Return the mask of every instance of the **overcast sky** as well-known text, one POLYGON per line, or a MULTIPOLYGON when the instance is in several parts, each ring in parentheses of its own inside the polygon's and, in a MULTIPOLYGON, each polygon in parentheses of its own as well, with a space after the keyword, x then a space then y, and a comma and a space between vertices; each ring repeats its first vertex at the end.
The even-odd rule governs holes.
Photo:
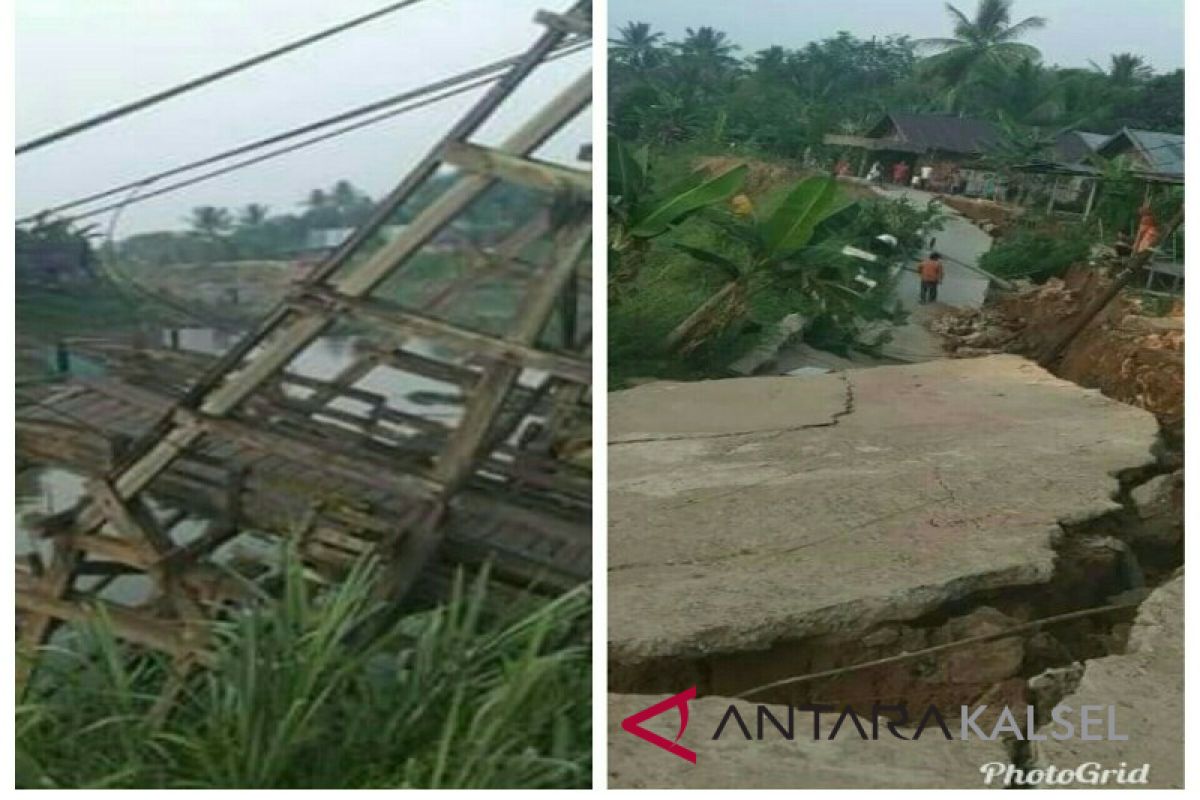
MULTIPOLYGON (((566 8, 568 0, 429 0, 129 117, 16 158, 18 216, 120 184, 524 51, 545 28, 532 22, 536 10, 566 8)), ((16 0, 16 139, 18 143, 56 128, 221 67, 385 5, 385 0, 173 0, 16 0)), ((130 208, 121 217, 117 236, 153 229, 183 227, 189 209, 198 205, 240 206, 250 202, 265 202, 274 212, 295 211, 308 190, 346 178, 375 197, 385 194, 484 90, 478 90, 378 125, 130 208)), ((586 51, 540 69, 476 139, 493 145, 591 65, 586 51)), ((546 148, 544 154, 568 159, 590 138, 590 115, 583 115, 546 148)))
MULTIPOLYGON (((746 55, 773 45, 795 48, 844 30, 863 38, 903 33, 916 38, 951 36, 952 28, 944 3, 934 0, 702 0, 609 0, 610 35, 630 20, 649 22, 671 39, 680 38, 687 27, 711 26, 726 32, 746 55)), ((1034 14, 1048 18, 1047 26, 1023 39, 1041 50, 1046 63, 1086 68, 1089 59, 1105 65, 1111 53, 1128 51, 1143 55, 1157 70, 1171 70, 1184 66, 1183 0, 1016 0, 1013 9, 1014 22, 1034 14)), ((971 17, 976 6, 976 0, 962 0, 953 4, 971 17)))

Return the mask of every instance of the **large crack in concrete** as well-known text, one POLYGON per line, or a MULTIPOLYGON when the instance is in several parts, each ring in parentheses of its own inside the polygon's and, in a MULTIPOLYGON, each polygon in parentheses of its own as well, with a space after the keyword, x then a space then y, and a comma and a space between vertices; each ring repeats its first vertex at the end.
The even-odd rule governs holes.
MULTIPOLYGON (((626 703, 622 693, 674 693, 690 683, 715 701, 778 678, 871 660, 1066 610, 1086 608, 1143 586, 1139 554, 1177 565, 1176 549, 1125 534, 1139 523, 1131 495, 1169 469, 1153 456, 1157 426, 1149 415, 1054 378, 1021 359, 1002 357, 946 364, 880 368, 842 378, 845 399, 834 420, 738 433, 732 447, 696 440, 667 442, 644 435, 611 462, 610 683, 615 707, 626 703), (893 490, 897 470, 913 479, 917 501, 902 504, 893 490), (887 420, 898 438, 891 447, 864 434, 887 420), (883 580, 869 581, 854 551, 868 549, 883 580), (882 492, 891 509, 869 516, 872 490, 882 492), (800 594, 825 588, 837 602, 807 602, 800 594), (1039 432, 1013 418, 1022 407, 1045 428, 1039 432), (931 419, 903 411, 924 400, 932 407, 931 419), (1022 508, 986 499, 1007 494, 1023 499, 1022 508), (1006 478, 986 464, 1004 465, 1016 473, 1006 478), (945 558, 941 548, 954 548, 961 558, 945 558), (857 409, 855 384, 866 384, 857 409), (779 466, 804 459, 801 470, 779 466), (963 458, 970 447, 984 460, 963 458), (823 521, 837 523, 813 535, 823 521), (741 535, 758 521, 759 532, 741 535), (1037 490, 1058 481, 1056 491, 1037 490)), ((789 704, 828 700, 853 703, 868 698, 909 703, 1031 703, 1040 714, 1048 695, 1026 685, 1122 651, 1132 612, 997 642, 965 656, 915 660, 910 669, 868 671, 755 700, 789 704)), ((847 768, 821 763, 829 781, 758 763, 760 786, 981 786, 977 774, 935 779, 939 759, 961 760, 933 748, 898 774, 891 755, 861 756, 847 768), (879 763, 893 771, 884 782, 859 768, 879 763)), ((638 755, 626 753, 614 739, 616 785, 746 785, 743 781, 639 783, 638 755)), ((991 750, 971 750, 967 763, 986 757, 1028 766, 1039 763, 1026 745, 1008 741, 991 750)), ((700 392, 692 417, 714 411, 700 392)), ((1065 696, 1074 686, 1058 679, 1057 692, 1065 696)))

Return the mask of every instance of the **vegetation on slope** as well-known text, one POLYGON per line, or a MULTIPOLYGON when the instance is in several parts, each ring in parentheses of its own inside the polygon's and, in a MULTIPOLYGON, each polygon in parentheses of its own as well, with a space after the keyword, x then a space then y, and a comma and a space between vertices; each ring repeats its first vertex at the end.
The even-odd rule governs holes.
POLYGON ((590 784, 591 720, 590 648, 586 638, 591 604, 585 588, 551 600, 530 600, 499 615, 486 604, 487 576, 458 582, 448 604, 396 620, 371 599, 376 569, 364 563, 341 584, 317 593, 295 560, 288 559, 280 599, 212 624, 219 655, 214 669, 194 672, 164 717, 151 713, 170 672, 170 661, 157 654, 135 653, 116 643, 102 624, 76 629, 57 646, 48 648, 16 713, 17 784, 19 788, 514 788, 585 787, 590 784))

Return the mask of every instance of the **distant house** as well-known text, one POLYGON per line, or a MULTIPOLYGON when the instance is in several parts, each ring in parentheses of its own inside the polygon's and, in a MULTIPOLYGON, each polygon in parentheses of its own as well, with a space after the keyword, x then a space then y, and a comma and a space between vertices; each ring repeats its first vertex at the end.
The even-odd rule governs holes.
POLYGON ((1133 170, 1138 176, 1150 181, 1182 184, 1184 179, 1184 135, 1124 128, 1109 138, 1097 150, 1098 155, 1106 159, 1125 157, 1131 161, 1133 170))
POLYGON ((305 252, 331 252, 339 246, 354 233, 354 228, 341 228, 315 229, 307 231, 304 247, 305 252))
POLYGON ((913 160, 914 156, 930 160, 969 161, 981 155, 999 139, 999 132, 993 124, 983 120, 944 114, 924 114, 893 112, 887 114, 863 136, 828 134, 824 140, 826 145, 861 149, 876 154, 882 160, 890 156, 890 160, 913 160))
POLYGON ((32 232, 17 228, 15 255, 15 272, 17 282, 23 285, 55 287, 89 283, 96 279, 96 258, 86 238, 66 236, 53 237, 38 231, 32 232))
POLYGON ((909 165, 911 174, 917 174, 922 167, 932 167, 932 188, 949 189, 952 174, 956 172, 967 181, 965 191, 971 194, 981 193, 985 184, 985 171, 973 168, 979 160, 1001 137, 995 125, 984 120, 947 114, 932 114, 893 112, 887 114, 862 136, 831 134, 824 136, 826 146, 845 148, 860 154, 856 174, 864 176, 871 163, 878 161, 884 170, 884 176, 890 176, 892 164, 903 161, 909 165))
POLYGON ((1056 138, 1050 154, 1055 162, 1065 164, 1077 164, 1088 163, 1091 158, 1096 155, 1102 145, 1109 140, 1110 135, 1077 130, 1071 130, 1060 133, 1056 138))
POLYGON ((1100 162, 1121 158, 1128 159, 1133 176, 1146 184, 1148 198, 1151 184, 1182 184, 1184 180, 1184 139, 1182 135, 1125 128, 1111 136, 1081 131, 1070 131, 1060 134, 1042 157, 1016 167, 1017 172, 1041 176, 1046 183, 1047 211, 1074 205, 1087 218, 1090 214, 1104 179, 1100 162))

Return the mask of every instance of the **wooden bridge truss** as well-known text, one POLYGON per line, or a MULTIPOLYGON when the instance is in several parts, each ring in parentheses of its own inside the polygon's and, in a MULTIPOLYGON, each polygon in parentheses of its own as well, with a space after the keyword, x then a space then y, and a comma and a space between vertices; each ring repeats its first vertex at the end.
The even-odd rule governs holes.
MULTIPOLYGON (((226 603, 242 602, 244 585, 217 563, 216 554, 254 527, 292 537, 314 571, 331 576, 364 553, 376 553, 383 565, 382 592, 392 600, 412 599, 414 588, 434 593, 448 566, 494 559, 513 584, 558 589, 587 579, 590 568, 590 472, 570 457, 590 435, 590 171, 534 158, 539 148, 591 103, 591 75, 587 71, 494 148, 471 139, 549 54, 569 38, 591 36, 591 3, 577 1, 565 14, 538 13, 547 30, 378 207, 369 221, 298 286, 256 329, 211 363, 177 354, 142 354, 151 369, 119 368, 126 381, 78 382, 45 395, 18 415, 18 452, 27 458, 92 473, 85 498, 71 510, 42 520, 37 534, 49 547, 17 564, 18 637, 26 657, 61 622, 85 618, 102 606, 117 636, 193 663, 207 658, 204 622, 226 603), (458 274, 431 285, 420 278, 430 247, 500 180, 535 189, 542 203, 495 244, 478 246, 458 274), (315 378, 294 367, 317 338, 349 326, 359 341, 348 364, 332 377, 315 378), (366 386, 399 374, 439 388, 458 412, 437 419, 366 386), (388 242, 381 236, 415 193, 448 166, 454 178, 388 242), (102 595, 112 583, 132 576, 154 587, 146 601, 124 605, 102 595), (480 299, 498 292, 514 301, 480 323, 480 299), (184 533, 185 522, 206 516, 203 530, 184 533)), ((33 659, 25 657, 17 670, 24 682, 33 659)))

